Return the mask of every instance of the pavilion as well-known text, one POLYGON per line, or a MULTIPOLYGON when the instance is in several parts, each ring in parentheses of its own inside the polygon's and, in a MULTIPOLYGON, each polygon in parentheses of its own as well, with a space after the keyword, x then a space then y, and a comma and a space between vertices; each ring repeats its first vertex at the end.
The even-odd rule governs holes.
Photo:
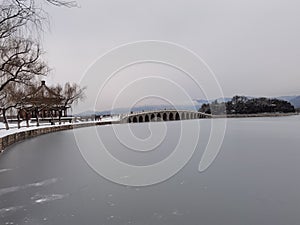
POLYGON ((63 105, 64 97, 58 93, 53 89, 49 88, 46 84, 45 81, 41 81, 41 85, 37 88, 32 91, 28 96, 25 96, 22 102, 22 106, 19 109, 21 118, 27 120, 31 118, 42 119, 52 119, 56 118, 67 117, 67 109, 71 107, 63 105))

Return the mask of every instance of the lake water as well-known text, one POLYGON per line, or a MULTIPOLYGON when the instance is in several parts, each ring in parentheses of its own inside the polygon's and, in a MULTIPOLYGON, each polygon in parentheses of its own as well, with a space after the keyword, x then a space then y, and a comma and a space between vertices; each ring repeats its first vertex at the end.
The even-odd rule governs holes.
MULTIPOLYGON (((66 131, 49 134, 27 140, 9 147, 0 157, 0 224, 37 224, 72 225, 93 224, 180 225, 184 224, 191 225, 251 225, 255 224, 266 225, 299 225, 300 221, 300 116, 293 117, 228 119, 225 137, 218 157, 206 171, 199 173, 198 166, 210 133, 210 120, 201 120, 201 133, 198 146, 192 158, 182 170, 166 181, 146 187, 132 187, 116 184, 100 176, 86 163, 77 147, 73 131, 66 131)), ((111 126, 96 127, 97 131, 115 156, 128 163, 146 165, 162 160, 170 154, 178 138, 181 122, 167 122, 167 142, 160 145, 159 149, 143 154, 130 151, 114 140, 111 126)), ((148 124, 131 124, 132 131, 141 138, 146 138, 149 134, 148 124)), ((94 128, 81 128, 80 135, 88 135, 94 128)), ((189 124, 192 120, 183 122, 189 124)), ((89 145, 95 146, 96 142, 89 145)))

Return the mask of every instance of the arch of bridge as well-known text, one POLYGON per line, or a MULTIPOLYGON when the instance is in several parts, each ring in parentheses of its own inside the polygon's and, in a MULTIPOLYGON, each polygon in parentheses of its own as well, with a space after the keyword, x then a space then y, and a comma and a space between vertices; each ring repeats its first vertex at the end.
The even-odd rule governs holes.
POLYGON ((129 115, 126 120, 129 123, 143 122, 158 121, 164 121, 181 120, 196 119, 201 118, 205 118, 206 116, 200 113, 194 112, 166 111, 163 111, 159 112, 154 112, 142 113, 133 115, 129 115))

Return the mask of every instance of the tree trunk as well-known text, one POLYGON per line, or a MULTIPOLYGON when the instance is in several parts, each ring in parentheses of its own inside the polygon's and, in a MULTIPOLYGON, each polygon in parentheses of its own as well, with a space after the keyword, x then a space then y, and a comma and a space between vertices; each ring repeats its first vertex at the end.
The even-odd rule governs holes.
POLYGON ((20 123, 20 111, 19 109, 17 113, 17 117, 18 129, 20 129, 21 128, 20 123))
POLYGON ((51 119, 51 125, 55 125, 54 118, 53 117, 53 113, 51 109, 50 113, 51 119))
POLYGON ((8 121, 6 115, 6 109, 3 108, 2 111, 3 117, 3 121, 5 125, 6 130, 9 130, 9 126, 8 121))
POLYGON ((27 112, 25 112, 26 120, 26 126, 29 127, 29 116, 27 112))
POLYGON ((36 121, 38 127, 39 125, 39 120, 38 109, 36 109, 35 111, 36 121))
POLYGON ((61 122, 62 110, 59 110, 59 125, 61 125, 61 122))

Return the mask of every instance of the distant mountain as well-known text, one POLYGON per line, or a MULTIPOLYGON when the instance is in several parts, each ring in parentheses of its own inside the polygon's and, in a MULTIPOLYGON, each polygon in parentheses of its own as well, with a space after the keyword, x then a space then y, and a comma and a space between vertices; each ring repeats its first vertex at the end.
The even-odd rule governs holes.
POLYGON ((282 96, 276 97, 277 99, 284 100, 289 102, 296 108, 300 108, 300 96, 292 95, 294 96, 282 96))
POLYGON ((117 108, 112 110, 108 110, 104 111, 96 112, 96 115, 115 114, 123 114, 133 112, 151 111, 158 110, 170 109, 187 110, 197 110, 202 106, 199 104, 195 104, 197 105, 179 105, 175 106, 165 105, 151 105, 139 106, 131 108, 117 108))
POLYGON ((74 116, 81 116, 79 117, 90 116, 95 115, 95 111, 89 110, 79 113, 74 114, 74 116))
POLYGON ((300 108, 300 96, 298 96, 294 98, 289 101, 292 105, 294 105, 295 108, 300 108))
POLYGON ((211 101, 203 99, 194 99, 195 102, 198 102, 196 103, 202 105, 203 104, 207 104, 211 102, 211 101))
POLYGON ((88 117, 96 115, 101 115, 120 114, 124 114, 132 112, 152 111, 157 110, 171 109, 186 110, 192 110, 190 111, 198 110, 201 106, 203 104, 196 104, 194 105, 180 105, 176 106, 164 105, 150 105, 134 107, 130 109, 128 108, 118 108, 111 110, 98 111, 94 111, 90 110, 75 114, 75 116, 79 116, 83 117, 88 116, 88 117))
POLYGON ((298 96, 280 96, 275 98, 278 98, 276 99, 284 100, 289 102, 293 99, 297 97, 298 96))
POLYGON ((223 102, 227 102, 231 100, 233 98, 223 97, 225 98, 212 99, 208 100, 204 99, 194 99, 194 101, 196 101, 199 105, 200 103, 200 108, 202 104, 206 104, 211 103, 216 100, 220 103, 223 102))
MULTIPOLYGON (((112 110, 98 111, 89 110, 81 113, 75 114, 75 116, 82 116, 80 117, 98 115, 119 114, 123 114, 130 113, 131 111, 135 112, 150 111, 156 110, 173 109, 178 108, 176 109, 183 110, 190 110, 192 111, 200 109, 203 104, 206 104, 211 103, 216 100, 197 99, 193 99, 194 103, 194 106, 193 104, 187 105, 178 105, 175 107, 173 107, 169 105, 157 105, 139 106, 131 108, 132 109, 126 108, 117 108, 112 110)), ((289 102, 296 108, 300 108, 300 96, 281 96, 277 97, 274 97, 281 100, 284 100, 289 102)), ((223 102, 227 102, 231 101, 232 98, 225 97, 227 98, 220 98, 216 99, 219 103, 223 102)), ((254 97, 249 96, 245 96, 249 99, 253 99, 254 97)))

